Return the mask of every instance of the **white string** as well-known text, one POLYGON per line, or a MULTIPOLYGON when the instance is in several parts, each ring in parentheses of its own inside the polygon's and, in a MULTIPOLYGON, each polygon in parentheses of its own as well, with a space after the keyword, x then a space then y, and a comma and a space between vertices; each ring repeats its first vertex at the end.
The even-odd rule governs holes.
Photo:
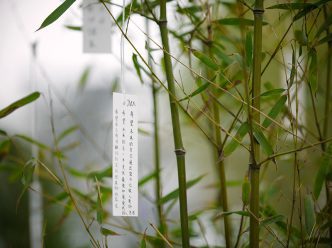
MULTIPOLYGON (((121 74, 120 83, 121 93, 124 94, 126 93, 124 82, 125 78, 124 79, 125 75, 124 56, 124 49, 125 51, 124 45, 125 47, 124 40, 124 36, 122 32, 121 35, 120 50, 121 70, 121 74)), ((124 30, 125 24, 125 10, 126 2, 127 1, 123 0, 122 11, 122 30, 124 30)))

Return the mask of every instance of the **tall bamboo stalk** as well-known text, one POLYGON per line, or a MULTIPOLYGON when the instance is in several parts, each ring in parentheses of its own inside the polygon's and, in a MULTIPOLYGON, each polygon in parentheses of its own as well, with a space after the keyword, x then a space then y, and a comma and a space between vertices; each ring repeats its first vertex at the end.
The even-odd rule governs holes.
MULTIPOLYGON (((215 124, 213 124, 213 128, 215 139, 217 145, 216 150, 216 166, 219 179, 220 187, 220 193, 219 204, 222 208, 225 213, 229 211, 228 205, 228 201, 226 180, 224 160, 220 158, 222 158, 223 151, 222 150, 222 143, 223 145, 220 126, 220 114, 217 101, 213 99, 212 104, 212 113, 215 124)), ((207 25, 208 38, 207 42, 209 55, 212 57, 211 47, 213 42, 213 36, 212 29, 210 7, 208 2, 207 4, 208 12, 208 27, 207 25)), ((224 230, 226 245, 226 247, 231 247, 231 228, 229 216, 225 214, 224 219, 224 230)), ((212 74, 211 70, 207 68, 207 75, 209 80, 213 79, 212 78, 212 74)), ((216 93, 215 89, 212 93, 216 93)))
POLYGON ((185 150, 183 146, 180 124, 179 113, 177 103, 173 96, 176 96, 174 78, 170 53, 168 34, 167 23, 167 13, 166 0, 160 0, 160 19, 158 23, 160 29, 163 48, 164 59, 166 75, 168 85, 171 114, 173 131, 173 134, 178 173, 179 192, 180 210, 181 227, 182 237, 182 247, 186 248, 190 248, 189 239, 188 216, 187 207, 186 181, 185 158, 185 150))
MULTIPOLYGON (((331 65, 332 45, 332 41, 328 41, 327 66, 326 78, 325 93, 325 98, 324 115, 323 136, 323 140, 328 139, 329 118, 330 118, 329 113, 330 115, 330 100, 331 92, 330 94, 331 88, 331 65)), ((326 179, 325 184, 326 194, 326 198, 327 206, 331 200, 332 196, 332 183, 330 180, 326 179)), ((324 15, 326 21, 328 17, 327 9, 328 8, 324 7, 324 15)), ((330 34, 330 31, 329 26, 327 26, 326 30, 327 38, 330 34)), ((332 227, 329 228, 329 232, 330 240, 332 237, 332 227)), ((323 151, 326 151, 326 144, 324 143, 323 147, 323 151)))
MULTIPOLYGON (((155 195, 157 210, 159 225, 159 230, 163 235, 167 237, 167 229, 163 213, 163 209, 162 204, 160 204, 161 199, 162 195, 162 188, 161 177, 160 170, 161 172, 160 161, 160 153, 159 138, 158 111, 157 90, 156 81, 153 75, 151 73, 150 78, 152 83, 151 88, 152 88, 153 106, 154 130, 154 159, 156 175, 155 187, 155 195)), ((152 71, 153 70, 153 66, 150 51, 150 39, 148 38, 147 41, 148 59, 148 63, 152 71)), ((147 36, 150 37, 150 29, 149 20, 145 19, 146 30, 147 36)), ((165 243, 160 241, 159 247, 165 247, 165 243)))
MULTIPOLYGON (((263 0, 255 0, 255 6, 253 10, 254 16, 254 39, 253 62, 252 92, 252 106, 258 111, 253 111, 252 118, 253 123, 260 123, 260 113, 258 112, 260 109, 260 102, 261 80, 261 64, 262 42, 262 29, 264 8, 263 4, 263 0)), ((259 181, 260 166, 257 165, 257 161, 259 161, 260 157, 260 148, 258 142, 254 141, 251 145, 253 150, 253 155, 249 170, 250 174, 251 191, 250 198, 250 213, 251 211, 250 220, 250 247, 255 248, 259 247, 259 181)))

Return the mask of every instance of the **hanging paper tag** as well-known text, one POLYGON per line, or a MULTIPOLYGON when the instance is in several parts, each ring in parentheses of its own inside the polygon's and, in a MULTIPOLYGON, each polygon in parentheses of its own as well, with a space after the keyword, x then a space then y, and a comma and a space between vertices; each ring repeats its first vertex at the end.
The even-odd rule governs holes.
POLYGON ((138 177, 137 172, 138 168, 137 161, 138 154, 137 143, 138 130, 137 117, 137 103, 136 96, 132 95, 117 93, 113 93, 113 170, 113 216, 138 216, 138 177))
POLYGON ((86 53, 111 53, 111 22, 109 16, 109 14, 105 8, 105 6, 98 1, 100 0, 83 0, 83 28, 82 26, 83 33, 83 51, 86 53))

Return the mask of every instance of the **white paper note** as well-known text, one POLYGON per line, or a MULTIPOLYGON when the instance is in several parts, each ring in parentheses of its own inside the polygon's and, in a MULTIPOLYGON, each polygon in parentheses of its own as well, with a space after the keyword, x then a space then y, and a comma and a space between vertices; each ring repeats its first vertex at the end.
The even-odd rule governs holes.
POLYGON ((86 53, 111 53, 111 20, 109 14, 105 8, 106 7, 97 0, 84 0, 82 8, 83 8, 83 28, 82 26, 83 34, 83 51, 86 53))
POLYGON ((137 162, 138 156, 137 140, 138 132, 137 101, 136 96, 132 95, 117 93, 113 93, 113 192, 113 216, 138 216, 138 166, 137 162))

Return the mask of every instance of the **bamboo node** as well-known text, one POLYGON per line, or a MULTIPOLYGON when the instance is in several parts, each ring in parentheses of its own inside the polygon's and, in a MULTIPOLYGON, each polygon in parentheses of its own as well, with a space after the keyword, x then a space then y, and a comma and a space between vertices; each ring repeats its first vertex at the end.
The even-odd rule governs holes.
POLYGON ((260 165, 254 162, 251 162, 249 165, 250 170, 260 170, 260 165))
POLYGON ((175 152, 176 155, 179 156, 183 156, 187 153, 186 152, 184 148, 179 148, 181 149, 176 149, 175 152))
POLYGON ((265 10, 262 8, 257 8, 253 9, 254 16, 255 15, 262 15, 263 14, 265 10))

